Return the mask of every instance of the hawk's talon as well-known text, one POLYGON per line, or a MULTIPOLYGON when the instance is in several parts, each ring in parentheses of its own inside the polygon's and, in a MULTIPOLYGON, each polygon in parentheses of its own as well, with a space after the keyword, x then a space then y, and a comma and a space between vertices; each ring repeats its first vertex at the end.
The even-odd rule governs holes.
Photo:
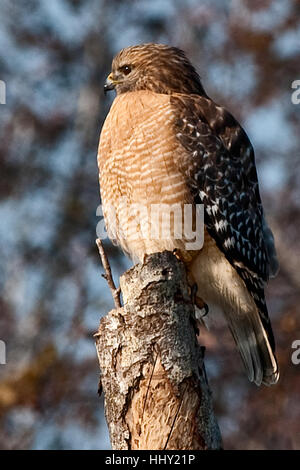
POLYGON ((205 303, 204 302, 204 307, 202 308, 206 311, 205 312, 201 317, 202 318, 206 316, 207 316, 207 315, 209 311, 208 305, 205 303))
POLYGON ((190 290, 191 300, 193 304, 196 304, 196 296, 198 288, 197 284, 195 283, 194 283, 190 286, 190 290))

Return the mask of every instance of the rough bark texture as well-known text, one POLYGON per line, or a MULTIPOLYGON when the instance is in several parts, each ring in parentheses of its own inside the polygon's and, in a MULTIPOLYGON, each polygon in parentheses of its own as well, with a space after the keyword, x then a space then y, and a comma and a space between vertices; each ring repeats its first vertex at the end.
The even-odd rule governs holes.
POLYGON ((207 383, 203 361, 203 349, 198 345, 193 325, 194 312, 189 293, 184 265, 171 252, 165 252, 149 256, 143 265, 136 265, 122 276, 120 280, 124 303, 124 307, 113 310, 101 320, 99 330, 96 336, 96 345, 100 365, 102 386, 105 394, 105 411, 113 449, 177 449, 221 449, 221 439, 218 426, 213 412, 211 394, 207 383))

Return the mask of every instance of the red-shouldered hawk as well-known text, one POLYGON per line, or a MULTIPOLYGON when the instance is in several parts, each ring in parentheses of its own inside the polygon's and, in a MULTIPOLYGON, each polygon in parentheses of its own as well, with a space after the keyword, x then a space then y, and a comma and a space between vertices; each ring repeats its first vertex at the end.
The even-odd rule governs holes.
MULTIPOLYGON (((101 132, 98 157, 101 194, 105 220, 109 235, 134 259, 143 260, 146 254, 167 250, 177 250, 185 262, 197 285, 197 294, 208 306, 208 316, 219 310, 223 312, 245 365, 249 379, 259 385, 263 383, 269 385, 277 382, 279 373, 274 351, 274 340, 265 300, 264 285, 277 270, 276 254, 272 233, 265 222, 259 191, 253 149, 247 135, 231 114, 208 97, 193 66, 180 49, 158 44, 144 44, 122 49, 112 62, 112 71, 106 82, 105 90, 115 89, 117 94, 101 132), (145 230, 148 226, 147 209, 153 206, 166 205, 183 209, 185 205, 197 205, 204 204, 204 243, 202 249, 188 250, 186 243, 194 228, 184 237, 177 236, 174 229, 169 237, 155 237, 145 230), (138 206, 139 218, 132 207, 138 206)), ((173 230, 175 226, 175 215, 171 215, 173 230)))

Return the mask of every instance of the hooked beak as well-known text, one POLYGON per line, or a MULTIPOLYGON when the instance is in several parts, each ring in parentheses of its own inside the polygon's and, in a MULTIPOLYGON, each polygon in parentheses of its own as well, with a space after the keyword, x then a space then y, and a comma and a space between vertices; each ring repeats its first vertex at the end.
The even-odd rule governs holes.
POLYGON ((114 89, 117 83, 117 81, 113 79, 113 77, 111 73, 107 78, 104 85, 104 92, 105 94, 109 91, 114 89))

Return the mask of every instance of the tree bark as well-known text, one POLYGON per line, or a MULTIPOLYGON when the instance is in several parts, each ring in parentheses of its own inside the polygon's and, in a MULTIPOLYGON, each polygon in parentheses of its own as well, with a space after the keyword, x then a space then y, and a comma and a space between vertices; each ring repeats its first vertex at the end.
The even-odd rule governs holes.
POLYGON ((101 371, 101 381, 105 397, 105 412, 110 434, 112 448, 120 450, 139 449, 150 450, 174 449, 178 450, 221 449, 221 438, 218 426, 213 412, 211 394, 207 382, 203 360, 204 350, 198 344, 195 331, 194 309, 189 292, 184 265, 170 251, 149 256, 143 265, 138 264, 121 276, 120 282, 124 303, 124 307, 113 310, 101 320, 96 337, 96 345, 101 371))

